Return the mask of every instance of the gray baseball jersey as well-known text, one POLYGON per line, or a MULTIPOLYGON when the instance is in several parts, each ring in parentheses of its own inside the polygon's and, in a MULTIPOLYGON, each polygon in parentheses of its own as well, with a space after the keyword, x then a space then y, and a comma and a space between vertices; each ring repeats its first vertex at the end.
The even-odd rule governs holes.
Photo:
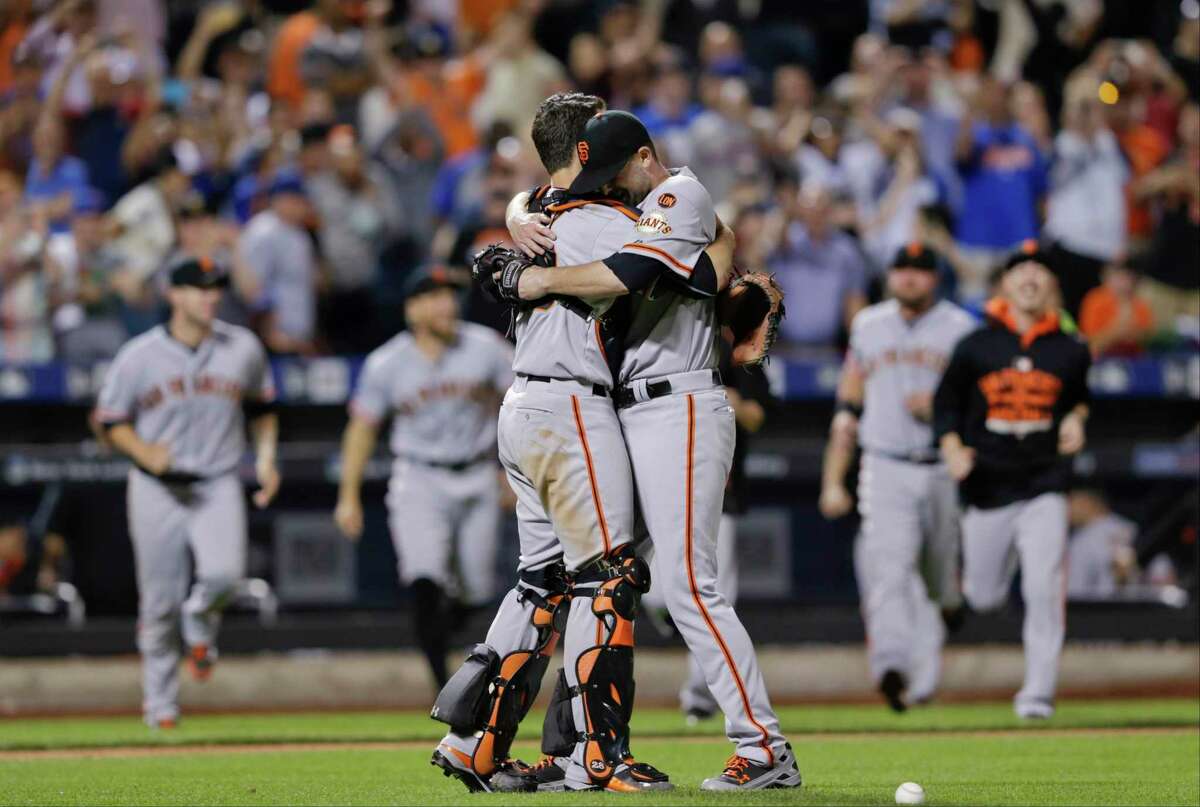
MULTIPOLYGON (((517 346, 513 369, 519 374, 580 381, 610 387, 613 381, 600 336, 599 323, 596 319, 586 319, 554 301, 544 306, 520 311, 516 325, 517 346)), ((633 227, 632 213, 604 204, 575 202, 565 206, 563 212, 554 216, 551 226, 557 237, 555 248, 556 266, 572 266, 607 257, 621 249, 628 241, 633 227)), ((599 314, 604 312, 612 302, 611 298, 584 301, 599 314)))
POLYGON ((482 603, 491 599, 500 519, 499 496, 493 463, 482 461, 494 456, 496 436, 495 405, 498 395, 511 381, 512 346, 497 333, 482 325, 460 322, 457 340, 434 362, 420 351, 410 333, 401 333, 368 355, 349 407, 352 414, 377 424, 391 418, 390 447, 395 458, 387 496, 390 532, 396 554, 400 580, 407 585, 425 577, 468 603, 482 603))
MULTIPOLYGON (((664 288, 661 279, 645 292, 634 296, 632 317, 626 351, 620 372, 620 383, 718 367, 717 340, 719 335, 714 300, 689 297, 664 288)), ((680 168, 648 194, 641 204, 642 214, 636 225, 633 238, 621 246, 622 253, 654 258, 663 264, 665 269, 684 281, 689 281, 695 264, 716 235, 716 217, 712 200, 708 192, 688 168, 680 168)))
POLYGON ((900 455, 918 453, 933 454, 931 426, 914 418, 905 407, 905 398, 914 393, 931 393, 935 390, 955 345, 962 337, 976 328, 977 324, 964 310, 947 301, 940 301, 922 316, 910 323, 903 318, 897 300, 887 300, 860 311, 852 322, 848 357, 866 378, 863 413, 859 426, 859 441, 865 450, 900 455))
POLYGON ((458 339, 434 362, 419 350, 410 332, 401 333, 368 355, 350 405, 351 413, 377 423, 392 417, 390 447, 395 457, 431 463, 450 464, 470 461, 491 453, 496 441, 495 400, 511 383, 512 348, 498 333, 484 326, 464 322, 459 325, 458 339))
POLYGON ((108 371, 98 399, 97 416, 102 423, 131 422, 140 438, 148 442, 166 444, 170 450, 172 471, 212 478, 235 470, 246 448, 242 403, 247 400, 273 401, 275 393, 269 365, 262 345, 250 330, 216 321, 211 335, 194 350, 172 338, 165 326, 159 326, 130 341, 118 353, 108 371))
POLYGON ((144 718, 152 725, 178 717, 180 643, 214 653, 221 609, 245 571, 246 523, 243 487, 233 472, 245 450, 243 401, 272 401, 274 389, 264 349, 251 331, 217 321, 209 337, 194 350, 173 339, 164 325, 132 340, 119 351, 107 375, 98 400, 97 417, 103 423, 131 422, 140 439, 169 446, 172 472, 204 477, 203 481, 187 484, 168 483, 140 470, 131 470, 127 492, 128 517, 137 570, 139 594, 138 646, 143 659, 144 718))
POLYGON ((848 363, 864 375, 863 413, 857 433, 864 452, 859 479, 859 510, 863 520, 855 549, 855 568, 869 642, 869 665, 877 682, 890 669, 905 675, 910 700, 930 697, 937 684, 941 648, 944 638, 936 608, 954 608, 961 602, 956 581, 959 552, 958 504, 955 484, 937 458, 930 425, 917 419, 907 410, 906 400, 911 394, 933 393, 957 341, 977 326, 968 314, 949 302, 939 302, 913 322, 905 320, 895 299, 862 310, 852 322, 848 363))

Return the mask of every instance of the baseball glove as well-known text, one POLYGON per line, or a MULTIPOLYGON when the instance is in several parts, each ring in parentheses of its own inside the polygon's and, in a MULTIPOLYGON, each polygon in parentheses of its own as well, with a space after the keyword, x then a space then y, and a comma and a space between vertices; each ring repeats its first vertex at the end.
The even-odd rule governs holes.
POLYGON ((732 362, 734 366, 755 365, 764 363, 778 336, 779 324, 785 315, 784 294, 772 275, 762 272, 748 272, 736 278, 720 295, 718 301, 718 315, 721 325, 729 328, 732 334, 732 362))
POLYGON ((475 255, 472 266, 472 278, 492 300, 516 305, 522 303, 518 291, 520 278, 524 271, 534 264, 522 254, 498 244, 492 244, 475 255))

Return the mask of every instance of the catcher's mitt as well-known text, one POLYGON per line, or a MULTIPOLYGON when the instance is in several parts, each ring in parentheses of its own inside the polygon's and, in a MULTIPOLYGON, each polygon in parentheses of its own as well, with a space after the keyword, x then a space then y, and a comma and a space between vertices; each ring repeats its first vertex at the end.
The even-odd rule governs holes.
POLYGON ((722 326, 729 328, 732 334, 732 362, 734 366, 757 365, 767 360, 769 352, 777 339, 779 324, 785 315, 784 294, 772 275, 761 272, 748 272, 736 278, 720 295, 718 301, 718 315, 722 326))
POLYGON ((521 274, 532 265, 531 261, 522 254, 498 244, 492 244, 475 255, 472 266, 472 278, 490 298, 498 302, 517 304, 522 302, 519 296, 518 289, 521 274))

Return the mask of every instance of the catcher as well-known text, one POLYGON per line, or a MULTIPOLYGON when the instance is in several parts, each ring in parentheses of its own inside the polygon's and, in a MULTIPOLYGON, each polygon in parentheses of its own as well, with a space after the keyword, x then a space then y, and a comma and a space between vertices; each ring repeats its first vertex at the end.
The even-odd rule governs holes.
MULTIPOLYGON (((577 147, 582 169, 569 188, 576 197, 597 192, 627 202, 641 202, 640 216, 617 254, 579 266, 541 268, 514 252, 487 251, 474 266, 475 275, 487 291, 506 301, 532 303, 553 294, 582 297, 627 296, 607 312, 609 331, 623 332, 614 399, 632 467, 638 504, 659 558, 654 576, 662 587, 670 614, 703 669, 708 687, 726 715, 727 733, 738 749, 722 773, 703 782, 705 790, 740 790, 800 786, 800 772, 771 707, 751 640, 730 605, 716 590, 716 545, 723 490, 733 457, 734 418, 717 369, 718 294, 731 273, 719 271, 705 252, 714 241, 732 246, 732 234, 717 221, 708 193, 686 168, 669 173, 660 162, 643 124, 627 112, 609 111, 590 120, 577 147)), ((735 339, 736 362, 763 361, 783 312, 781 295, 767 277, 746 276, 719 306, 735 339), (751 329, 753 306, 765 316, 751 329)))

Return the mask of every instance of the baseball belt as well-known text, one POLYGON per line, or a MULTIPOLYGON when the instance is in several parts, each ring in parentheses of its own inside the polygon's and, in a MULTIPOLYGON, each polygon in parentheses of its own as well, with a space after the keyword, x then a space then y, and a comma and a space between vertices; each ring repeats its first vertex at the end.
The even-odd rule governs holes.
POLYGON ((722 386, 722 378, 718 369, 682 373, 655 381, 639 380, 616 388, 613 392, 614 405, 619 409, 626 408, 635 404, 674 393, 704 390, 722 386))
POLYGON ((607 388, 600 384, 576 381, 575 379, 557 379, 545 376, 532 374, 518 373, 518 378, 524 379, 528 382, 533 382, 551 385, 559 385, 566 384, 575 385, 583 389, 587 389, 590 387, 591 394, 598 397, 608 397, 608 392, 607 388))
POLYGON ((931 454, 925 451, 899 452, 882 451, 873 449, 867 449, 868 454, 908 463, 926 465, 936 465, 942 462, 941 456, 935 453, 931 454))

